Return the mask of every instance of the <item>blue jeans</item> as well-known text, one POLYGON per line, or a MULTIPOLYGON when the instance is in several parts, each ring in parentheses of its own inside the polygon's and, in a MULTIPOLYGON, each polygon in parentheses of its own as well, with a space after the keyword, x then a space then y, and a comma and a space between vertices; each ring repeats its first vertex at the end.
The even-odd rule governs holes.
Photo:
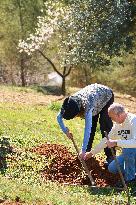
MULTIPOLYGON (((123 175, 124 175, 125 181, 129 181, 135 179, 136 169, 136 148, 123 148, 122 153, 121 155, 117 157, 118 162, 123 175)), ((110 172, 115 174, 118 173, 118 170, 114 159, 110 164, 109 163, 108 169, 110 172)))

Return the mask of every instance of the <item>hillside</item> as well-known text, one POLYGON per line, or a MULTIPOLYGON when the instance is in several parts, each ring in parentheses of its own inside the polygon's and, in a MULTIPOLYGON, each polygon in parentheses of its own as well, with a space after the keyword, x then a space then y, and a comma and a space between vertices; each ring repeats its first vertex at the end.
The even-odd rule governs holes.
MULTIPOLYGON (((52 103, 50 102, 58 101, 62 101, 64 98, 64 96, 50 95, 43 95, 45 94, 24 90, 17 90, 1 89, 0 94, 0 102, 8 102, 30 105, 46 105, 52 103)), ((123 104, 127 109, 130 112, 136 113, 136 98, 131 96, 132 95, 128 95, 115 92, 115 102, 117 102, 123 104)))

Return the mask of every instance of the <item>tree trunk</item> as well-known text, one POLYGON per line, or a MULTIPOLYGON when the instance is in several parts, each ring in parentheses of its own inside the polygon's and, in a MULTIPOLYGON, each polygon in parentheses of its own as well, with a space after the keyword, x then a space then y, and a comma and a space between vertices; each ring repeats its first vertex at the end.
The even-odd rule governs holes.
POLYGON ((66 81, 65 76, 63 76, 62 81, 62 88, 61 86, 62 95, 66 96, 64 95, 66 95, 66 83, 65 85, 66 81))
MULTIPOLYGON (((22 86, 26 86, 25 73, 25 57, 23 53, 22 53, 20 57, 21 59, 20 58, 20 63, 21 77, 21 82, 22 86)), ((17 0, 18 7, 19 9, 19 13, 20 27, 21 35, 21 39, 24 39, 24 28, 23 17, 21 4, 21 0, 17 0)))
POLYGON ((57 69, 55 65, 41 50, 38 50, 38 51, 48 62, 52 67, 55 72, 62 77, 64 76, 57 70, 57 69))
POLYGON ((64 66, 63 73, 63 74, 58 71, 54 63, 40 50, 37 51, 50 63, 50 64, 55 72, 62 77, 62 81, 61 92, 65 97, 66 93, 66 77, 70 74, 72 67, 71 65, 69 68, 66 66, 64 66))
POLYGON ((25 60, 23 55, 21 55, 20 65, 21 69, 21 84, 24 88, 26 86, 25 73, 25 60))
POLYGON ((87 68, 83 67, 85 76, 85 81, 86 87, 89 83, 88 76, 89 78, 87 68))

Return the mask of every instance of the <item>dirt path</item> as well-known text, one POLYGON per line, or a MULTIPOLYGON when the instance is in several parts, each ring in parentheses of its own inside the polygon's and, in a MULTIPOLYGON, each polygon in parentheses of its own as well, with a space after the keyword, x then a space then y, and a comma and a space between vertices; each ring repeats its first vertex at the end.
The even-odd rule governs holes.
MULTIPOLYGON (((54 101, 60 101, 64 99, 64 97, 63 96, 51 95, 45 95, 41 93, 35 93, 25 92, 23 91, 19 92, 15 91, 1 90, 0 93, 0 102, 7 102, 23 104, 34 105, 46 105, 54 101)), ((118 102, 122 104, 127 108, 129 112, 136 113, 136 98, 133 97, 129 95, 117 93, 113 93, 115 94, 115 102, 118 102)))
POLYGON ((21 91, 22 92, 16 91, 12 91, 11 89, 11 91, 4 89, 6 90, 1 90, 0 93, 0 102, 5 102, 16 103, 30 105, 46 105, 51 103, 51 102, 63 99, 63 96, 51 95, 45 95, 41 93, 36 93, 21 91))
POLYGON ((136 98, 133 97, 129 95, 124 95, 119 93, 115 93, 115 102, 121 103, 122 104, 126 107, 128 111, 136 114, 136 98))

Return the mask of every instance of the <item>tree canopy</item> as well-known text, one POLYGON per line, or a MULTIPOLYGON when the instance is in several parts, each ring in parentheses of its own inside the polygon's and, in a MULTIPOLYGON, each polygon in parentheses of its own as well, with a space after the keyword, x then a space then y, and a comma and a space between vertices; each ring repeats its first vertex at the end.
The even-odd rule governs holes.
POLYGON ((34 35, 33 34, 19 45, 22 49, 29 50, 29 54, 43 44, 48 43, 47 41, 54 35, 60 40, 58 42, 59 52, 63 58, 62 57, 63 62, 60 63, 64 64, 75 65, 79 63, 88 63, 94 67, 98 65, 108 65, 111 57, 117 55, 121 55, 132 48, 133 36, 131 32, 131 25, 133 21, 132 4, 126 0, 114 0, 116 1, 108 0, 68 0, 67 5, 59 1, 47 1, 46 4, 47 8, 46 15, 38 18, 38 26, 34 35))

